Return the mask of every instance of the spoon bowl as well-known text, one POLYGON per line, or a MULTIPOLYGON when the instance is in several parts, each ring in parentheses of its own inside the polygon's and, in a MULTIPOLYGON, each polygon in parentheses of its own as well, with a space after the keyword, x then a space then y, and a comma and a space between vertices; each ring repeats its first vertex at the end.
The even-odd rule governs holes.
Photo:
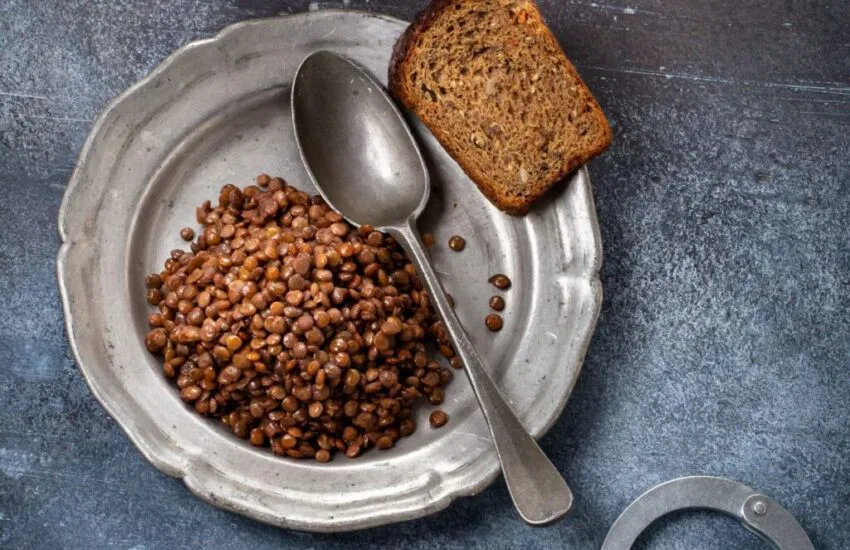
POLYGON ((292 114, 296 140, 308 173, 327 202, 355 225, 371 225, 392 235, 407 252, 454 345, 488 425, 511 497, 521 517, 531 525, 543 525, 561 518, 572 508, 573 496, 565 481, 522 425, 492 379, 453 310, 416 230, 416 220, 428 201, 430 187, 427 169, 415 140, 398 108, 371 75, 347 58, 333 52, 321 51, 308 56, 297 71, 292 90, 292 114))
POLYGON ((417 218, 427 203, 431 191, 428 173, 414 138, 397 107, 387 99, 380 85, 360 67, 352 67, 353 62, 332 52, 319 51, 307 58, 298 70, 292 93, 292 109, 294 125, 303 160, 311 172, 324 198, 355 225, 369 224, 383 230, 417 218))

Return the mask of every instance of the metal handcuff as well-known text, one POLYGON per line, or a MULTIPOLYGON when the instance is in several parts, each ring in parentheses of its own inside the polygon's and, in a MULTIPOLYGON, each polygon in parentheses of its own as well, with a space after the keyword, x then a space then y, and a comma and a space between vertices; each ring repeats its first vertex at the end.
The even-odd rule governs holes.
POLYGON ((655 520, 674 511, 690 509, 707 509, 727 514, 741 521, 744 527, 756 534, 779 550, 814 550, 814 546, 801 526, 791 514, 774 500, 740 483, 719 477, 695 476, 677 479, 663 483, 649 490, 632 503, 617 519, 603 542, 602 550, 629 550, 643 531, 655 520))

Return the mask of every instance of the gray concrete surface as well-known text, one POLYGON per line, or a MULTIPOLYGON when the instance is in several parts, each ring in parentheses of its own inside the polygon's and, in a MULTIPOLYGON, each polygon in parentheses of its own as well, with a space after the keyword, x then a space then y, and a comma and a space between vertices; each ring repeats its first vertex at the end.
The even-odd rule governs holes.
MULTIPOLYGON (((73 163, 94 118, 107 101, 148 72, 177 47, 239 20, 322 7, 352 7, 410 18, 425 1, 354 0, 341 2, 242 0, 0 0, 0 533, 2 548, 241 548, 598 548, 609 526, 629 502, 655 483, 687 474, 715 474, 740 480, 773 496, 799 518, 819 549, 850 549, 850 242, 850 3, 836 1, 662 0, 542 0, 543 12, 611 119, 616 137, 612 150, 591 165, 605 251, 603 312, 575 393, 560 420, 541 444, 571 483, 578 498, 576 515, 552 528, 530 529, 517 520, 502 480, 478 497, 465 499, 429 518, 358 533, 317 536, 272 528, 211 507, 147 463, 89 393, 69 353, 55 279, 56 215, 73 163)), ((653 549, 755 549, 768 547, 732 521, 706 513, 690 513, 659 523, 638 544, 653 549)))

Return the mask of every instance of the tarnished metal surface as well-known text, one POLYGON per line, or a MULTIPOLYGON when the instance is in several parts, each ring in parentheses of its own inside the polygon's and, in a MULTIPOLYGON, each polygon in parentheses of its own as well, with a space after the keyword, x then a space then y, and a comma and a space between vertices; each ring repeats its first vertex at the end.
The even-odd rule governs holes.
POLYGON ((652 488, 637 499, 619 516, 603 542, 602 550, 629 550, 644 530, 657 519, 676 511, 696 509, 704 509, 723 513, 739 520, 744 527, 758 535, 778 550, 814 550, 814 546, 801 526, 791 514, 774 500, 741 483, 719 477, 703 476, 692 476, 669 481, 652 488))
MULTIPOLYGON (((299 160, 292 133, 288 103, 291 82, 299 61, 316 49, 334 49, 355 59, 383 79, 393 44, 405 22, 353 12, 317 12, 303 15, 244 22, 228 28, 214 38, 185 46, 110 105, 95 123, 68 188, 58 219, 62 240, 58 268, 68 331, 77 361, 94 393, 145 456, 163 472, 182 478, 191 490, 209 502, 269 523, 304 530, 333 531, 361 528, 421 516, 447 506, 455 497, 481 492, 498 474, 498 460, 468 382, 461 375, 449 386, 444 407, 452 421, 442 430, 428 429, 426 406, 420 412, 417 432, 387 452, 371 452, 356 460, 339 458, 326 465, 283 459, 253 448, 185 407, 142 344, 148 307, 144 299, 144 274, 159 267, 170 250, 181 246, 178 229, 193 220, 194 208, 228 182, 244 185, 261 171, 283 176, 295 186, 315 192, 299 160)), ((538 437, 556 420, 573 387, 600 308, 601 290, 598 279, 601 251, 589 181, 583 169, 524 218, 510 218, 489 205, 428 133, 415 124, 436 188, 419 228, 437 235, 432 258, 447 290, 454 295, 457 312, 496 380, 530 433, 538 437), (505 328, 495 336, 484 327, 488 299, 494 290, 485 280, 496 271, 510 274, 515 286, 506 294, 505 328), (453 234, 464 235, 469 245, 460 255, 444 245, 453 234)))

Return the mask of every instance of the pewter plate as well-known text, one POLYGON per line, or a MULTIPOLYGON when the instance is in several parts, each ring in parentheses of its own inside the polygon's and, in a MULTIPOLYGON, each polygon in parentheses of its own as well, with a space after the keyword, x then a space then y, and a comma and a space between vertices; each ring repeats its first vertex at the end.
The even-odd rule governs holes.
MULTIPOLYGON (((465 377, 459 374, 449 386, 444 407, 452 420, 444 429, 432 430, 426 421, 431 408, 424 405, 418 410, 418 430, 387 452, 372 451, 353 461, 341 456, 327 464, 279 458, 233 437, 218 422, 204 419, 185 406, 161 373, 160 364, 143 347, 146 327, 144 275, 159 268, 171 249, 182 247, 178 229, 193 222, 195 205, 214 197, 223 183, 246 185, 260 172, 280 175, 304 190, 316 192, 298 158, 289 113, 289 89, 299 62, 314 49, 333 49, 354 58, 384 82, 392 46, 407 24, 398 20, 355 12, 321 11, 301 15, 244 22, 231 26, 214 38, 186 45, 109 105, 99 117, 83 149, 60 210, 58 272, 69 337, 76 359, 92 391, 148 460, 166 474, 182 478, 191 491, 207 501, 264 522, 295 529, 330 532, 363 528, 422 516, 446 507, 454 498, 478 493, 496 478, 500 468, 482 416, 465 377)), ((599 311, 601 250, 589 179, 584 168, 523 219, 504 215, 491 206, 421 125, 413 123, 432 170, 435 191, 420 228, 437 236, 432 258, 447 290, 455 297, 457 312, 493 375, 528 430, 539 437, 554 423, 572 390, 599 311), (486 278, 499 271, 510 275, 515 285, 506 295, 505 327, 499 334, 488 333, 483 323, 489 297, 495 293, 486 278), (445 243, 454 233, 466 237, 468 245, 462 253, 451 252, 445 243)))

